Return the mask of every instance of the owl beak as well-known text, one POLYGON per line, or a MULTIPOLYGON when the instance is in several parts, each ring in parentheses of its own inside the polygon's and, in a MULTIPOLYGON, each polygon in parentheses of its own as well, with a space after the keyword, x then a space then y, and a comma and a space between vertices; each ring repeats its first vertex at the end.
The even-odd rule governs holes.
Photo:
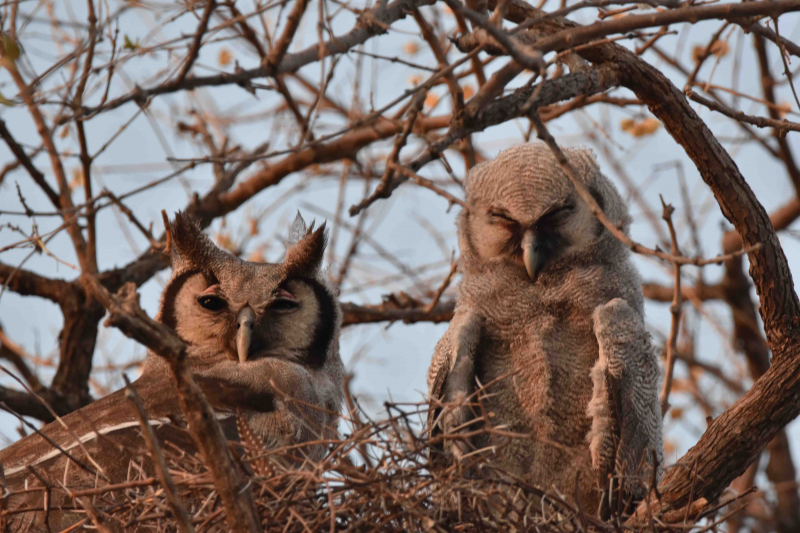
POLYGON ((523 236, 522 242, 523 262, 527 273, 532 282, 536 282, 539 271, 543 263, 543 254, 540 252, 538 243, 535 234, 529 230, 523 236))
POLYGON ((237 323, 236 346, 239 360, 241 364, 247 360, 251 342, 253 329, 256 317, 254 311, 249 307, 245 307, 239 314, 237 318, 237 323))

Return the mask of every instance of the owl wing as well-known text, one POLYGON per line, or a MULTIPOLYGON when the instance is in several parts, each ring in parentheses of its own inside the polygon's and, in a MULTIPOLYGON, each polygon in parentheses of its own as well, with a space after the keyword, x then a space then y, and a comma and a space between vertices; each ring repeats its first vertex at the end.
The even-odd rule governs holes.
MULTIPOLYGON (((476 377, 475 366, 478 347, 480 342, 482 326, 479 316, 471 312, 457 313, 444 336, 437 344, 428 374, 430 408, 428 414, 429 437, 444 433, 451 433, 471 419, 474 415, 469 404, 476 387, 476 377)), ((465 442, 455 441, 451 450, 457 457, 465 451, 465 442)))
POLYGON ((651 343, 642 318, 625 300, 617 298, 597 308, 593 314, 594 330, 599 346, 599 358, 592 370, 593 396, 588 408, 588 414, 593 421, 589 438, 590 453, 601 487, 607 488, 609 475, 621 479, 620 483, 615 479, 614 485, 623 488, 620 495, 626 500, 630 496, 638 500, 645 495, 652 476, 653 458, 659 466, 663 460, 662 420, 658 398, 660 375, 657 355, 651 343))

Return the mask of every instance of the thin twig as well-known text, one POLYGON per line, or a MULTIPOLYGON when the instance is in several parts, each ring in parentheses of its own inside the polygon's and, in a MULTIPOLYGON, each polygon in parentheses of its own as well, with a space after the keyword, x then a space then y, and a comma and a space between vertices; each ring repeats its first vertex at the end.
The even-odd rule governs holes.
MULTIPOLYGON (((665 416, 670 406, 668 401, 672 386, 674 366, 677 355, 677 345, 681 316, 681 302, 682 301, 680 263, 673 263, 674 279, 674 291, 672 304, 670 308, 671 316, 670 331, 666 346, 665 376, 659 400, 661 407, 662 416, 665 416)), ((661 196, 662 208, 662 217, 669 229, 672 255, 677 256, 681 254, 677 241, 677 237, 672 218, 674 207, 664 202, 661 196)))

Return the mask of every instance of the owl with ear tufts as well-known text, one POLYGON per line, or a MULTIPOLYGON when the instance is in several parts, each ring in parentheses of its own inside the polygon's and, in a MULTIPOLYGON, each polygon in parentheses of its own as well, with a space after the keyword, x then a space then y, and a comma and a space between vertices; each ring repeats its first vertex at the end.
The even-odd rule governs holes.
MULTIPOLYGON (((433 402, 428 424, 432 434, 449 433, 444 455, 458 458, 477 450, 494 450, 486 459, 504 471, 546 490, 579 499, 583 508, 605 514, 611 505, 643 497, 653 474, 653 464, 661 465, 663 453, 661 416, 658 398, 660 375, 658 359, 645 327, 641 283, 626 247, 597 220, 547 146, 539 143, 518 145, 473 168, 465 180, 467 207, 458 221, 461 279, 454 319, 436 348, 428 374, 429 398, 433 402), (488 430, 474 437, 479 426, 488 430), (472 436, 458 439, 458 432, 472 436)), ((627 207, 609 179, 601 173, 590 149, 564 150, 580 180, 608 216, 626 232, 631 222, 627 207)))
MULTIPOLYGON (((178 214, 170 228, 172 275, 163 292, 157 319, 173 329, 188 346, 186 362, 230 440, 254 442, 260 448, 293 447, 291 462, 299 466, 306 460, 320 460, 326 452, 325 441, 336 438, 339 409, 343 400, 343 367, 339 355, 340 307, 320 268, 326 244, 325 226, 307 228, 299 213, 291 227, 285 262, 276 264, 246 262, 218 248, 186 214, 178 214)), ((153 467, 133 408, 122 389, 86 407, 44 427, 39 434, 28 436, 0 452, 0 460, 10 492, 42 485, 42 479, 58 488, 62 483, 71 489, 90 488, 98 484, 124 482, 138 471, 152 475, 153 467)), ((133 383, 163 449, 196 450, 184 422, 168 364, 156 354, 148 353, 141 377, 133 383)), ((53 491, 50 502, 49 525, 54 531, 63 529, 81 518, 81 514, 54 511, 58 507, 78 506, 64 492, 53 491)), ((8 509, 41 506, 42 493, 29 491, 7 498, 8 509)), ((44 513, 12 513, 12 529, 41 525, 44 513)))

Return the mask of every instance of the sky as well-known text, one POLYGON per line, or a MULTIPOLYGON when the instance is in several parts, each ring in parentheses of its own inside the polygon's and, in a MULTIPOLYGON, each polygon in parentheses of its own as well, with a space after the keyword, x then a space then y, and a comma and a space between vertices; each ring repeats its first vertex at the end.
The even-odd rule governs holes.
MULTIPOLYGON (((169 161, 204 155, 190 139, 175 133, 177 120, 190 121, 189 111, 246 117, 230 129, 232 143, 251 148, 268 139, 271 151, 281 149, 298 137, 291 115, 274 115, 275 93, 260 90, 256 97, 236 86, 203 89, 155 98, 144 114, 132 103, 91 120, 87 126, 91 151, 96 151, 129 120, 133 120, 95 162, 96 191, 106 187, 119 194, 169 174, 180 164, 169 161)), ((455 220, 459 210, 428 190, 406 183, 389 198, 370 207, 366 226, 372 239, 410 266, 433 265, 415 278, 400 271, 367 241, 342 290, 342 301, 376 304, 390 291, 405 291, 420 298, 419 284, 435 289, 445 277, 456 242, 455 220)), ((596 148, 592 135, 609 148, 646 201, 660 214, 659 195, 676 207, 676 224, 683 250, 692 250, 684 219, 685 211, 674 162, 684 171, 706 258, 721 253, 721 236, 730 228, 690 160, 662 127, 653 134, 635 139, 621 129, 622 119, 651 117, 647 111, 596 106, 549 123, 549 128, 563 146, 589 145, 596 148)), ((422 323, 347 327, 341 337, 341 354, 346 367, 356 375, 352 388, 367 411, 379 414, 385 401, 418 402, 425 398, 427 368, 436 343, 448 326, 422 323)), ((264 191, 232 215, 214 222, 209 231, 239 240, 248 233, 248 216, 267 210, 259 225, 259 236, 245 249, 245 258, 263 244, 266 259, 280 262, 288 226, 298 209, 308 219, 329 219, 336 208, 339 178, 335 171, 330 177, 289 176, 278 185, 264 191)), ((692 104, 733 156, 743 175, 769 213, 795 195, 781 163, 753 144, 741 144, 740 133, 728 119, 692 104)), ((363 108, 378 107, 412 86, 415 76, 426 77, 424 70, 350 53, 341 58, 328 91, 346 106, 353 100, 352 81, 359 60, 366 71, 359 88, 363 108)), ((6 290, 0 297, 0 322, 13 340, 40 357, 53 356, 62 319, 57 306, 42 299, 24 298, 6 290)), ((210 166, 200 165, 176 179, 130 198, 126 203, 143 221, 161 229, 160 211, 174 212, 186 206, 193 192, 204 193, 214 182, 210 166)), ((151 3, 147 9, 132 9, 124 2, 110 2, 112 10, 127 9, 120 18, 120 34, 144 47, 194 30, 197 20, 187 15, 174 20, 166 3, 151 3)), ((728 307, 711 301, 704 308, 708 318, 698 323, 696 357, 721 367, 731 378, 747 374, 744 358, 730 355, 728 307)), ((99 263, 102 270, 125 265, 149 246, 140 234, 122 231, 119 214, 108 208, 98 214, 99 263)), ((388 34, 369 41, 363 51, 435 66, 435 62, 410 17, 388 34), (405 47, 415 42, 420 50, 412 56, 405 47)), ((74 45, 60 42, 75 30, 40 23, 28 26, 22 36, 33 69, 39 74, 74 45)), ((96 382, 112 390, 123 383, 119 371, 103 371, 109 362, 142 359, 145 350, 115 332, 102 327, 95 356, 96 382)), ((135 83, 148 88, 165 63, 165 53, 140 55, 122 64, 111 88, 111 97, 129 92, 135 83)), ((22 171, 11 173, 0 186, 0 211, 21 211, 17 187, 32 210, 52 210, 45 197, 22 171)), ((676 459, 698 440, 707 423, 696 408, 679 421, 666 418, 666 439, 672 445, 668 461, 676 459)), ((528 125, 517 119, 474 135, 474 143, 489 158, 521 141, 528 125)), ((243 69, 257 65, 257 56, 225 40, 204 47, 193 72, 202 75, 235 67, 219 65, 220 50, 230 50, 243 69)), ((714 20, 658 42, 664 51, 682 47, 681 62, 691 68, 693 46, 705 43, 721 24, 714 20)), ((760 96, 760 83, 750 38, 736 29, 730 38, 730 47, 743 46, 739 91, 760 96)), ((1 106, 0 117, 27 147, 37 145, 36 131, 26 111, 18 106, 1 106)), ((43 254, 28 258, 23 267, 48 276, 73 279, 78 272, 43 254)), ((644 280, 671 285, 671 266, 639 256, 633 258, 644 280)), ((646 303, 648 326, 658 342, 669 328, 669 305, 646 303)), ((169 271, 163 271, 140 289, 142 306, 152 317, 169 271)), ((639 207, 632 204, 632 238, 652 248, 657 242, 639 207)), ((0 248, 20 239, 6 224, 17 225, 29 232, 32 219, 0 214, 0 248)), ((360 152, 358 162, 381 170, 392 140, 360 152)), ((714 67, 714 84, 730 86, 736 63, 731 52, 714 67)), ((300 29, 301 40, 290 51, 316 43, 315 2, 300 29)), ((68 237, 63 232, 48 244, 48 249, 65 262, 76 264, 68 237)), ((794 275, 800 262, 798 239, 789 231, 780 238, 794 275)), ((703 377, 703 388, 729 405, 735 400, 713 378, 703 377)), ((364 180, 352 179, 346 189, 345 208, 364 196, 364 180)), ((651 53, 645 56, 681 87, 686 78, 651 53)), ((599 149, 600 168, 624 191, 624 180, 599 149)), ((791 39, 798 38, 797 16, 781 17, 781 34, 791 39)), ((0 262, 19 265, 31 251, 25 249, 0 252, 0 262)), ((350 245, 350 232, 342 227, 336 238, 334 256, 340 257, 350 245)), ((354 16, 344 11, 332 21, 336 35, 351 28, 354 16)), ((0 414, 0 433, 8 439, 17 439, 14 419, 0 414)), ((309 79, 318 81, 327 74, 331 61, 326 61, 324 74, 316 63, 300 70, 309 79)), ((788 427, 794 458, 800 457, 800 422, 788 427)), ((0 94, 11 100, 17 95, 5 72, 0 72, 0 94)), ((323 114, 317 122, 320 132, 335 132, 342 124, 323 114)), ((441 164, 432 162, 420 173, 427 178, 447 178, 441 164)), ((57 217, 37 217, 35 221, 41 234, 58 225, 57 217)), ((415 138, 400 156, 409 162, 425 145, 415 138)), ((738 104, 744 112, 766 116, 763 106, 741 99, 738 104)), ((75 128, 57 143, 75 155, 75 128)), ((707 266, 702 274, 709 283, 721 277, 721 267, 707 266)), ((783 80, 780 57, 771 49, 772 72, 783 80)), ((84 8, 76 4, 71 15, 66 8, 61 17, 84 20, 84 8)), ((778 87, 779 101, 794 102, 786 83, 778 87)), ((46 157, 38 156, 35 164, 53 181, 46 157)), ((465 172, 457 156, 448 158, 459 177, 465 172)), ((692 400, 675 393, 672 404, 686 407, 692 400)), ((686 266, 684 284, 696 278, 698 269, 686 266)), ((101 78, 88 103, 98 101, 105 78, 101 78)), ((4 145, 0 147, 0 166, 13 157, 4 145)), ((449 112, 445 99, 429 113, 436 115, 449 112)), ((80 164, 74 156, 65 158, 68 174, 80 164)), ((708 61, 698 78, 708 79, 714 62, 708 61)), ((573 18, 586 21, 597 10, 584 10, 573 18)), ((39 372, 47 383, 54 371, 43 366, 39 372)), ((797 133, 789 133, 788 142, 798 151, 797 133)), ((47 79, 50 85, 61 82, 60 74, 47 79)), ((685 376, 685 368, 679 364, 675 375, 685 376)), ((441 22, 452 26, 452 19, 443 14, 441 22)), ((83 190, 78 186, 73 197, 82 198, 83 190)), ((274 25, 275 9, 266 13, 274 25)), ((456 294, 453 285, 444 298, 456 294)), ((623 89, 616 96, 633 96, 623 89)), ((432 10, 422 10, 431 21, 432 10)))

